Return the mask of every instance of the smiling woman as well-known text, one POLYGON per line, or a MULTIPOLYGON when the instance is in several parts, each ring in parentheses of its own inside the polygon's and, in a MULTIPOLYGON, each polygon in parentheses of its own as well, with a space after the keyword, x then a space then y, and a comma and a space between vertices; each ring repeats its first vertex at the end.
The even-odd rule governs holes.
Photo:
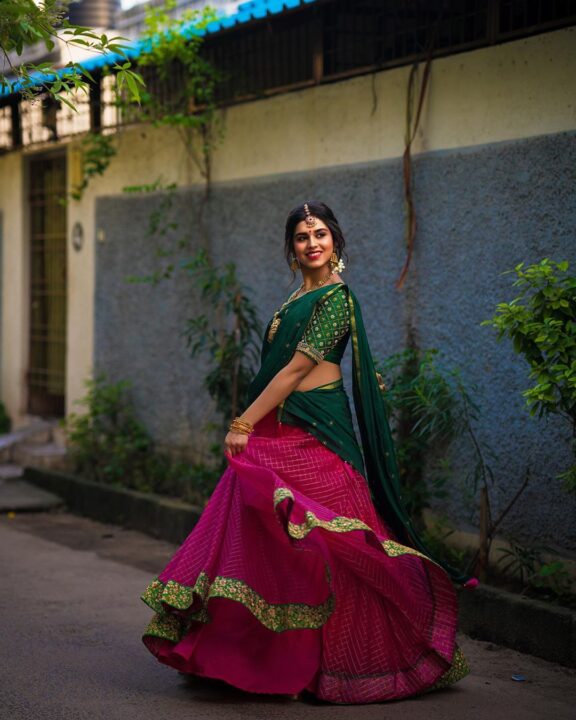
POLYGON ((413 527, 402 500, 395 449, 388 423, 386 406, 368 343, 357 297, 338 274, 345 240, 332 211, 322 202, 309 202, 292 209, 286 224, 286 256, 293 270, 301 269, 302 284, 272 317, 265 331, 259 371, 250 387, 249 407, 232 423, 225 442, 228 465, 198 523, 163 571, 148 586, 141 597, 156 613, 143 634, 144 644, 158 660, 185 673, 217 678, 250 692, 294 694, 306 691, 332 703, 366 703, 404 698, 457 682, 471 671, 456 641, 458 603, 452 580, 471 588, 478 582, 432 556, 413 527), (340 360, 349 340, 352 346, 354 404, 362 441, 356 439, 348 396, 340 373, 340 360))

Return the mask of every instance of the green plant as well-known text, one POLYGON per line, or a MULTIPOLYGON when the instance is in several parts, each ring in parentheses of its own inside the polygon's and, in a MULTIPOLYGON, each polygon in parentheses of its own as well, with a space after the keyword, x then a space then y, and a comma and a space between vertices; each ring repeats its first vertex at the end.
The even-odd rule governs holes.
POLYGON ((175 460, 167 454, 156 452, 152 439, 142 424, 137 420, 127 394, 130 384, 127 380, 109 384, 102 374, 86 383, 89 392, 78 402, 86 408, 86 413, 69 415, 64 422, 68 435, 69 452, 75 463, 76 471, 87 478, 99 482, 177 497, 194 504, 203 505, 211 494, 226 462, 220 446, 211 447, 212 457, 210 462, 175 460))
MULTIPOLYGON (((201 55, 205 37, 191 29, 193 24, 197 30, 201 30, 218 17, 216 10, 208 5, 201 9, 191 9, 183 11, 176 19, 171 12, 177 8, 177 0, 165 0, 163 5, 146 7, 143 33, 141 39, 144 48, 138 59, 138 66, 148 80, 137 111, 139 119, 158 125, 169 125, 178 129, 186 150, 208 183, 210 178, 210 160, 212 151, 223 138, 223 115, 217 111, 216 98, 217 87, 225 76, 201 55), (200 155, 196 153, 195 138, 200 140, 200 155)), ((131 112, 131 102, 119 98, 118 102, 128 116, 131 112)))
MULTIPOLYGON (((437 362, 438 350, 432 349, 422 352, 414 346, 410 346, 402 352, 392 355, 382 364, 382 371, 391 373, 393 377, 385 397, 391 412, 391 426, 395 437, 402 484, 407 507, 412 517, 420 524, 422 533, 431 533, 424 528, 422 510, 435 498, 442 499, 448 496, 447 488, 453 473, 449 458, 449 445, 458 437, 467 437, 472 446, 474 461, 460 480, 461 491, 473 513, 479 506, 479 548, 469 561, 469 569, 478 573, 483 580, 487 575, 490 546, 497 529, 527 487, 529 476, 528 469, 524 481, 497 518, 493 519, 491 511, 491 494, 496 483, 494 473, 488 461, 495 456, 491 448, 479 439, 475 429, 480 419, 480 409, 472 394, 478 392, 478 387, 473 384, 471 392, 464 384, 459 369, 444 370, 437 362), (430 478, 428 483, 423 479, 425 466, 430 478)), ((438 539, 432 536, 429 541, 433 544, 438 539)))
MULTIPOLYGON (((522 392, 531 415, 559 415, 571 425, 573 451, 576 458, 576 276, 568 275, 569 263, 565 261, 558 263, 545 258, 541 262, 524 267, 522 262, 502 274, 515 273, 517 278, 512 285, 521 288, 519 295, 509 302, 498 303, 494 317, 481 321, 481 325, 489 325, 497 329, 499 341, 505 335, 512 340, 514 350, 525 358, 530 368, 529 377, 535 381, 533 386, 522 392)), ((576 463, 559 476, 568 492, 576 492, 576 463)))
POLYGON ((127 393, 130 383, 126 381, 108 384, 103 374, 85 382, 89 392, 78 403, 86 408, 86 412, 81 414, 73 413, 67 417, 65 423, 70 445, 70 452, 78 471, 84 476, 95 481, 112 483, 119 482, 129 476, 134 482, 145 475, 146 464, 151 450, 151 439, 143 426, 136 418, 132 407, 127 398, 127 393))
POLYGON ((9 433, 11 428, 11 422, 10 418, 7 413, 5 406, 1 400, 0 403, 0 434, 9 433))
POLYGON ((70 194, 73 200, 80 200, 91 179, 97 176, 102 176, 110 164, 112 159, 117 153, 114 143, 114 136, 91 132, 83 138, 81 143, 82 155, 82 182, 72 190, 70 194))
MULTIPOLYGON (((208 194, 212 151, 224 137, 223 115, 218 113, 215 98, 218 85, 225 77, 202 56, 203 36, 198 33, 217 17, 216 10, 208 5, 201 9, 186 10, 176 18, 171 14, 177 7, 177 0, 165 0, 163 5, 146 7, 143 33, 140 39, 143 49, 138 58, 138 67, 146 79, 120 67, 106 68, 105 73, 115 72, 117 76, 115 103, 126 119, 132 118, 155 125, 170 125, 178 130, 186 151, 206 180, 208 194), (200 155, 197 151, 196 138, 200 138, 200 155), (140 93, 137 83, 146 85, 140 93)), ((116 152, 114 136, 97 133, 88 133, 82 142, 83 156, 83 175, 81 183, 71 191, 71 197, 79 201, 92 177, 104 174, 116 152)), ((162 185, 158 182, 125 188, 127 192, 148 192, 176 188, 174 184, 162 185)))
POLYGON ((210 357, 212 368, 205 379, 205 385, 223 419, 224 429, 246 402, 247 392, 259 360, 262 329, 254 304, 237 277, 235 263, 228 263, 220 268, 211 263, 205 251, 200 250, 195 256, 181 263, 199 287, 204 307, 208 308, 208 314, 201 313, 188 320, 184 333, 192 358, 204 352, 210 357))
POLYGON ((423 539, 427 546, 435 556, 456 567, 463 567, 469 562, 471 554, 469 550, 462 548, 456 548, 450 545, 447 540, 455 531, 445 516, 436 517, 432 524, 424 529, 422 533, 423 539))
POLYGON ((139 101, 142 77, 132 69, 126 54, 127 46, 121 42, 127 39, 119 36, 110 38, 105 34, 98 34, 89 28, 73 25, 66 19, 68 2, 64 0, 44 0, 40 3, 33 0, 2 0, 0 16, 0 48, 4 58, 3 69, 0 73, 0 90, 17 91, 26 99, 33 100, 40 89, 50 97, 76 110, 73 99, 66 97, 79 90, 87 93, 88 83, 95 81, 89 71, 76 62, 69 61, 64 68, 57 71, 52 63, 14 63, 13 53, 20 57, 26 47, 40 42, 50 52, 59 40, 68 46, 90 50, 96 53, 116 53, 121 59, 112 63, 120 87, 126 86, 131 99, 139 101), (14 79, 8 79, 8 72, 14 79))
POLYGON ((392 375, 391 387, 386 393, 386 402, 391 411, 392 429, 396 437, 399 465, 408 509, 412 516, 421 520, 422 509, 428 506, 433 498, 446 498, 448 493, 446 488, 451 470, 446 454, 436 453, 437 458, 429 470, 429 482, 424 481, 424 468, 430 456, 430 449, 446 448, 459 430, 458 401, 448 379, 455 376, 458 372, 444 370, 437 362, 438 350, 433 348, 423 351, 408 346, 404 351, 392 355, 379 365, 375 362, 375 367, 381 374, 392 375))
POLYGON ((552 548, 542 544, 525 546, 518 542, 508 539, 510 547, 499 548, 501 555, 497 562, 503 572, 507 571, 516 575, 523 587, 524 593, 529 587, 546 589, 556 596, 561 596, 567 594, 571 588, 570 572, 566 569, 565 563, 559 560, 554 560, 550 562, 545 562, 542 557, 544 553, 555 554, 552 548))
POLYGON ((177 232, 181 226, 177 219, 175 205, 178 187, 176 183, 165 183, 162 178, 159 178, 151 184, 124 187, 124 192, 134 194, 138 193, 157 194, 157 203, 151 203, 151 209, 148 216, 148 223, 145 233, 145 246, 154 246, 154 253, 161 266, 148 275, 141 276, 131 275, 126 276, 126 281, 132 283, 148 283, 155 287, 164 280, 172 278, 176 269, 177 261, 179 254, 193 243, 190 235, 178 236, 177 232))

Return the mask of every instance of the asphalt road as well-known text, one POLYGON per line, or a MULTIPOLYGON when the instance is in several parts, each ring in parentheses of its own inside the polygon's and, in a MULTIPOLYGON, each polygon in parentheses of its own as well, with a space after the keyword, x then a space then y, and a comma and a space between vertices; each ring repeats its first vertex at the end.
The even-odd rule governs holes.
POLYGON ((574 720, 576 716, 576 671, 501 647, 462 636, 458 639, 472 667, 472 673, 455 686, 414 699, 363 706, 335 706, 294 701, 281 697, 248 695, 220 683, 199 679, 187 679, 155 660, 141 644, 141 634, 152 613, 138 597, 151 579, 161 570, 176 547, 127 530, 60 512, 0 516, 0 720, 183 720, 281 719, 428 720, 574 720), (510 676, 520 673, 527 678, 517 683, 510 676))

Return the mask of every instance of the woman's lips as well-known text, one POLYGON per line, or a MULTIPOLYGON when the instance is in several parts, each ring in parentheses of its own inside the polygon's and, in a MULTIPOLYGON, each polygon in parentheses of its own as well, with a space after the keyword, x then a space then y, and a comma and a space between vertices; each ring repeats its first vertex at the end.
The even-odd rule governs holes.
POLYGON ((314 251, 316 252, 307 253, 307 257, 312 258, 310 259, 315 259, 321 255, 323 253, 320 251, 314 251))

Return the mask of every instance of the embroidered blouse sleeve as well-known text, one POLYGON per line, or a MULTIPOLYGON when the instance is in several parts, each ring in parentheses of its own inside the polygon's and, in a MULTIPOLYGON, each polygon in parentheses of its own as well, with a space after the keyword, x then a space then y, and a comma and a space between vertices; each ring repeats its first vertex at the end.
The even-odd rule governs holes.
POLYGON ((345 289, 341 288, 324 299, 317 304, 304 333, 296 348, 315 362, 320 363, 326 355, 350 329, 350 311, 345 289))

